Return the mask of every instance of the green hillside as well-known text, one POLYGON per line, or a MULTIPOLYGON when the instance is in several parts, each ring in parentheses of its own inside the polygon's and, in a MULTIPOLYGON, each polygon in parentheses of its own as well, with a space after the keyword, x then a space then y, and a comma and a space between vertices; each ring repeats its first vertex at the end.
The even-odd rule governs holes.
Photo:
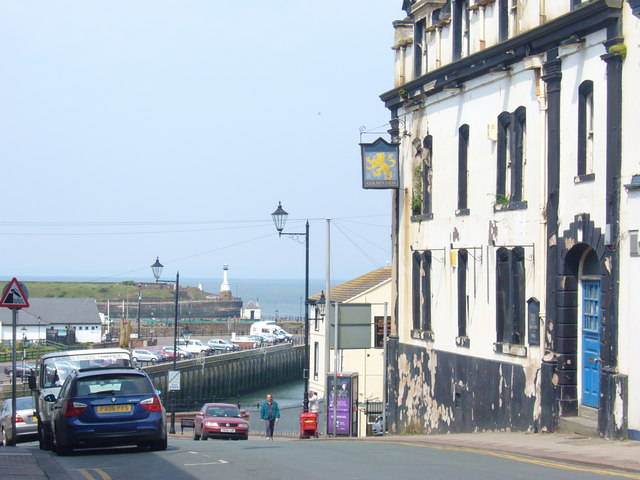
MULTIPOLYGON (((118 301, 127 300, 131 301, 138 298, 138 284, 132 281, 124 281, 119 283, 61 282, 25 282, 30 297, 37 298, 52 297, 85 298, 94 298, 99 301, 108 300, 118 301)), ((175 295, 172 285, 142 284, 142 299, 171 300, 175 295)), ((205 300, 204 293, 195 287, 180 286, 180 298, 187 297, 192 300, 205 300)))

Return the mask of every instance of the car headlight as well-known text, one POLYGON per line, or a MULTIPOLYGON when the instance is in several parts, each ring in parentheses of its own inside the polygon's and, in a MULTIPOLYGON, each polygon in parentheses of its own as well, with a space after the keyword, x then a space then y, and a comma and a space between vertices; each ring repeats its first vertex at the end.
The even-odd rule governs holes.
POLYGON ((218 422, 205 422, 205 426, 210 427, 217 427, 219 426, 218 422))

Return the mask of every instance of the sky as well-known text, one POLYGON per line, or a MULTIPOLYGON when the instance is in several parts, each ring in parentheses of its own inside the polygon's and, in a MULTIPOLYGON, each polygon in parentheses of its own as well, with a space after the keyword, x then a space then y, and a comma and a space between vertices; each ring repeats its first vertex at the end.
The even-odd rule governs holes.
POLYGON ((346 280, 386 265, 391 261, 391 191, 361 189, 360 141, 373 142, 379 135, 387 139, 389 114, 378 96, 393 88, 393 21, 404 17, 401 0, 109 0, 0 0, 0 156, 4 169, 2 184, 4 207, 0 220, 0 278, 79 277, 97 281, 129 279, 152 281, 150 266, 158 256, 167 276, 219 278, 222 264, 229 264, 231 278, 291 279, 304 277, 304 236, 278 237, 270 216, 280 200, 289 217, 285 232, 302 233, 309 219, 310 278, 325 278, 326 263, 327 218, 331 218, 331 277, 346 280), (371 134, 360 135, 361 125, 371 134))

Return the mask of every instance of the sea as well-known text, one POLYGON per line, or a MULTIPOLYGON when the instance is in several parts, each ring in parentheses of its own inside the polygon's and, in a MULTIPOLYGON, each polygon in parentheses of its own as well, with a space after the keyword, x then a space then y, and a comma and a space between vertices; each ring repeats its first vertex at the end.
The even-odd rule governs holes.
MULTIPOLYGON (((278 280, 264 279, 236 279, 230 281, 232 295, 242 299, 244 305, 251 300, 259 304, 262 317, 269 319, 276 317, 287 319, 301 319, 304 315, 304 304, 305 288, 304 279, 282 279, 278 280)), ((186 278, 181 280, 182 285, 197 286, 201 285, 204 291, 215 293, 220 291, 220 280, 186 278)), ((309 280, 309 295, 311 296, 325 289, 325 280, 309 280)))

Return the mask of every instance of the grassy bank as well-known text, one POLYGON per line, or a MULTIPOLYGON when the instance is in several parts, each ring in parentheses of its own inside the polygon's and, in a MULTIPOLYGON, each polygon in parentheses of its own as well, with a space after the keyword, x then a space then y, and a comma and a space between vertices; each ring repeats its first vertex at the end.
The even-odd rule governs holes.
MULTIPOLYGON (((118 283, 64 282, 36 282, 25 282, 30 297, 37 298, 94 298, 99 301, 104 301, 108 300, 117 301, 138 299, 138 284, 132 281, 126 281, 118 283)), ((143 297, 169 301, 173 299, 175 294, 172 285, 142 284, 143 297)), ((185 297, 194 300, 205 300, 205 294, 197 288, 181 286, 180 290, 181 298, 185 297)))

